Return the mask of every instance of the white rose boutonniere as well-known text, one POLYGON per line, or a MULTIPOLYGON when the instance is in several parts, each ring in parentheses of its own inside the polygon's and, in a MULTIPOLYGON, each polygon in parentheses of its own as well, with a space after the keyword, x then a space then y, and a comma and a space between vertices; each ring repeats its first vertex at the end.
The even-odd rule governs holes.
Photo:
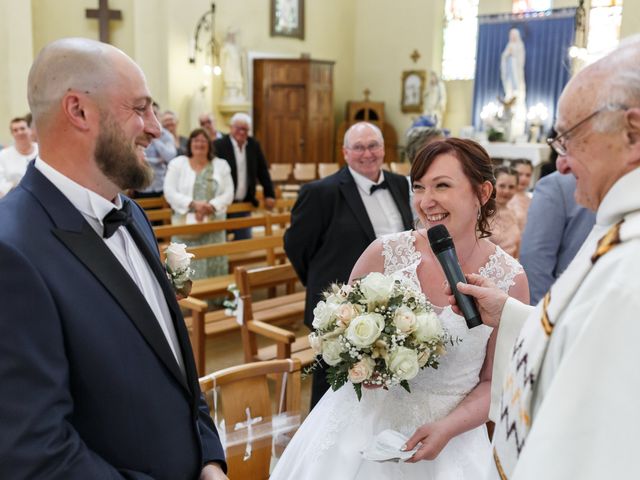
POLYGON ((194 255, 186 251, 187 245, 179 243, 170 243, 165 250, 165 269, 175 291, 178 299, 184 298, 188 296, 191 290, 192 282, 190 276, 194 273, 190 267, 190 263, 194 255))

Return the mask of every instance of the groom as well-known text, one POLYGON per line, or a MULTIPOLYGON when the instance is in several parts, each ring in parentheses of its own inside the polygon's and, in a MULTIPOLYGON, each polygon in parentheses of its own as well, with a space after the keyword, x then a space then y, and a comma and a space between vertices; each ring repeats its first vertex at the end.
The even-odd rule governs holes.
POLYGON ((61 39, 45 47, 36 59, 29 74, 28 99, 39 132, 40 156, 30 165, 21 183, 0 202, 0 306, 0 386, 0 478, 95 479, 183 479, 226 480, 224 453, 199 387, 188 335, 176 300, 160 261, 152 230, 140 207, 119 194, 119 190, 144 188, 150 180, 142 152, 160 132, 143 72, 126 54, 109 45, 84 39, 61 39))
MULTIPOLYGON (((558 154, 558 171, 576 176, 576 201, 597 213, 596 224, 576 257, 537 307, 528 307, 503 294, 476 275, 470 277, 471 285, 458 284, 461 291, 476 297, 485 324, 500 327, 494 363, 491 415, 496 424, 493 440, 496 478, 515 480, 556 480, 567 479, 636 478, 640 469, 640 458, 636 450, 640 417, 637 399, 640 395, 639 366, 640 309, 640 137, 640 36, 634 36, 606 57, 584 69, 570 81, 560 99, 556 128, 558 135, 550 144, 558 154)), ((412 449, 416 438, 406 446, 412 449)))

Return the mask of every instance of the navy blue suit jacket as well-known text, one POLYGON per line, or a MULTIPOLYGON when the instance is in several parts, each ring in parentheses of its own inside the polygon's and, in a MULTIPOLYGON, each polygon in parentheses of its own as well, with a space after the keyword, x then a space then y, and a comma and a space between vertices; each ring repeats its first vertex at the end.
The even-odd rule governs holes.
POLYGON ((212 461, 224 462, 224 453, 199 389, 196 371, 184 322, 168 281, 161 278, 162 269, 152 230, 140 207, 133 205, 134 223, 128 229, 160 281, 169 306, 184 359, 186 376, 182 374, 157 321, 139 289, 102 240, 61 192, 31 164, 20 185, 0 202, 0 386, 0 478, 95 479, 197 479, 204 463, 212 461))

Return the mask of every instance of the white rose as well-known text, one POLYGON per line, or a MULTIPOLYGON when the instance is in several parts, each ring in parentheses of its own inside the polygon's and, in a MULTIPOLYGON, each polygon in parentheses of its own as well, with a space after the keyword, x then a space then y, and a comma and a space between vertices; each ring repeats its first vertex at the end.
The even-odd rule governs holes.
POLYGON ((314 332, 308 335, 308 337, 310 346, 312 349, 315 355, 318 355, 322 353, 322 338, 318 336, 315 332, 314 332))
POLYGON ((350 322, 345 334, 348 340, 355 346, 362 348, 371 346, 378 338, 384 328, 384 318, 381 314, 374 313, 359 315, 350 322))
POLYGON ((370 302, 379 303, 386 302, 393 290, 395 280, 378 272, 374 272, 367 275, 360 283, 360 289, 365 296, 366 299, 370 302))
POLYGON ((348 372, 348 376, 349 380, 353 383, 360 383, 370 378, 374 370, 375 366, 375 361, 369 357, 365 356, 358 362, 351 367, 348 372))
POLYGON ((399 347, 389 355, 388 369, 392 372, 401 380, 408 380, 413 378, 417 375, 419 368, 418 358, 416 351, 410 349, 405 347, 399 347))
POLYGON ((418 363, 420 367, 424 367, 428 361, 430 357, 431 353, 431 351, 428 347, 427 349, 421 352, 418 356, 418 363))
POLYGON ((165 250, 166 262, 170 270, 174 273, 189 267, 191 260, 195 255, 186 251, 187 245, 180 243, 170 243, 168 247, 165 250))
POLYGON ((343 298, 337 294, 336 293, 332 293, 325 298, 325 302, 329 304, 340 304, 343 300, 343 298))
POLYGON ((400 306, 396 311, 394 317, 394 323, 399 330, 403 333, 408 334, 414 331, 417 325, 417 321, 416 316, 410 308, 405 306, 400 306))
POLYGON ((434 312, 430 312, 426 313, 420 314, 417 317, 417 326, 415 334, 416 339, 421 342, 425 342, 433 339, 438 336, 443 334, 443 330, 438 317, 434 312))
POLYGON ((324 301, 320 301, 314 309, 313 312, 314 318, 312 324, 315 329, 325 329, 329 327, 333 318, 336 307, 335 303, 328 303, 324 301))
POLYGON ((346 303, 337 307, 335 314, 337 318, 344 326, 348 326, 351 321, 356 315, 357 313, 353 305, 348 303, 346 303))
POLYGON ((339 293, 341 296, 346 298, 351 292, 353 289, 352 285, 346 284, 340 288, 340 292, 339 293))
POLYGON ((343 353, 344 349, 343 345, 337 340, 326 340, 322 342, 322 355, 323 359, 328 365, 333 366, 339 364, 342 360, 339 354, 343 353))

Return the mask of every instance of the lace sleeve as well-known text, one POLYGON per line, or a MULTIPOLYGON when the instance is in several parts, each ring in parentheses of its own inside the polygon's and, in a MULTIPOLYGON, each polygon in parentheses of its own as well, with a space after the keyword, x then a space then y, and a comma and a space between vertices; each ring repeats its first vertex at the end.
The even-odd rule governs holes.
POLYGON ((497 287, 506 293, 515 283, 514 278, 524 271, 519 262, 505 252, 497 245, 496 250, 491 256, 487 264, 479 270, 480 275, 493 281, 497 287))

